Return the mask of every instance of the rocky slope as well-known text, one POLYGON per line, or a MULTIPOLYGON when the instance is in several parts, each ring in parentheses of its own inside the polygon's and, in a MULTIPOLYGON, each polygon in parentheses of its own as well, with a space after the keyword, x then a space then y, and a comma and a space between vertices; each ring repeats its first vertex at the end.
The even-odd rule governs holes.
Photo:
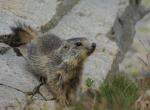
MULTIPOLYGON (((98 87, 99 83, 104 79, 108 72, 116 71, 119 67, 119 65, 123 60, 125 55, 129 48, 132 43, 135 33, 135 27, 136 23, 146 15, 149 11, 149 9, 144 7, 141 3, 141 0, 129 0, 129 2, 125 0, 75 0, 70 1, 70 0, 21 0, 23 1, 17 0, 10 1, 8 0, 1 0, 0 5, 0 35, 12 33, 11 32, 9 27, 15 25, 15 22, 19 20, 19 21, 24 22, 44 32, 48 31, 57 35, 64 39, 75 37, 81 37, 83 36, 97 43, 97 47, 96 51, 88 60, 85 64, 84 72, 83 77, 83 81, 82 85, 84 86, 85 80, 89 77, 95 81, 95 87, 98 87)), ((27 68, 26 60, 22 57, 17 56, 13 49, 10 47, 1 43, 0 48, 0 82, 20 89, 24 91, 31 91, 39 83, 37 80, 27 68)), ((26 95, 18 91, 8 87, 4 86, 0 86, 0 109, 3 109, 7 107, 15 107, 19 109, 20 105, 19 103, 26 103, 26 95)), ((41 107, 46 106, 51 110, 51 102, 47 102, 39 100, 29 106, 32 107, 36 110, 41 108, 34 108, 36 104, 41 104, 41 107)), ((45 92, 43 94, 47 96, 45 92)))

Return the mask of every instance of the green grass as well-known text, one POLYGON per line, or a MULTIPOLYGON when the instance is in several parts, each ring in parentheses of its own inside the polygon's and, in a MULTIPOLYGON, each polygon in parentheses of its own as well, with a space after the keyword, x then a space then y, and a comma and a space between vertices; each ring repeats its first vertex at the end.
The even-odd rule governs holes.
POLYGON ((86 82, 86 86, 90 88, 91 87, 93 86, 94 82, 94 80, 90 78, 87 78, 85 82, 86 82))
MULTIPOLYGON (((89 97, 84 99, 82 97, 81 99, 78 103, 73 110, 133 110, 134 104, 138 97, 138 88, 136 84, 125 74, 123 73, 121 73, 117 74, 109 74, 108 76, 100 86, 98 90, 93 90, 90 87, 88 91, 93 91, 89 94, 93 93, 96 95, 85 95, 87 92, 84 93, 84 96, 89 97), (86 104, 86 102, 94 103, 93 107, 90 108, 89 103, 86 104)), ((91 86, 93 81, 89 78, 86 81, 86 85, 91 86)))
POLYGON ((120 74, 109 75, 109 77, 104 81, 99 90, 102 96, 103 97, 105 98, 108 104, 108 109, 111 108, 111 110, 132 110, 132 108, 134 104, 138 94, 137 95, 138 88, 135 83, 130 80, 124 73, 118 73, 120 74))

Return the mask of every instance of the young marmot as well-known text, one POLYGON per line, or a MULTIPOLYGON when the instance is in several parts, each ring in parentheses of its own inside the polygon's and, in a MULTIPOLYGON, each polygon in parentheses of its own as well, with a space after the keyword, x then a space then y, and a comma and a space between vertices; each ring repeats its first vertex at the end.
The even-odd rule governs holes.
POLYGON ((28 62, 29 63, 34 74, 45 79, 45 84, 48 89, 56 99, 56 100, 59 104, 63 106, 71 104, 75 99, 77 88, 79 87, 81 79, 83 67, 84 62, 87 58, 89 56, 93 53, 96 47, 96 44, 91 42, 87 39, 83 37, 81 38, 74 38, 65 40, 61 39, 55 35, 48 33, 40 33, 31 28, 27 26, 21 26, 23 27, 12 28, 13 32, 15 33, 11 36, 13 36, 17 37, 17 45, 15 45, 14 41, 12 44, 16 46, 28 43, 27 46, 27 53, 26 57, 28 62))

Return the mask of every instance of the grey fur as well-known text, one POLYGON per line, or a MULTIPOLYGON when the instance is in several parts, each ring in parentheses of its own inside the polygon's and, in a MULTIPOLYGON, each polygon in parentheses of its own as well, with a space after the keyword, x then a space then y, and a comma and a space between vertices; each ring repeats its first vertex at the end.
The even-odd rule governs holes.
POLYGON ((86 38, 75 38, 71 39, 63 40, 56 36, 55 35, 46 33, 47 34, 42 34, 31 42, 27 47, 28 47, 28 54, 27 58, 32 70, 33 70, 35 75, 39 77, 44 77, 46 80, 46 86, 56 99, 59 104, 59 105, 64 106, 69 105, 75 100, 76 92, 79 86, 81 79, 84 61, 90 55, 89 52, 91 53, 95 50, 95 46, 93 49, 92 44, 94 43, 90 43, 86 38), (82 45, 76 45, 79 41, 82 45))

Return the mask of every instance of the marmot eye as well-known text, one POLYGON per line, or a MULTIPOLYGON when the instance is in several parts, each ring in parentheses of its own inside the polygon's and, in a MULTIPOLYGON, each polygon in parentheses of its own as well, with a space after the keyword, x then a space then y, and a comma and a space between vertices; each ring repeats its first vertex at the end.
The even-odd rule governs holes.
POLYGON ((69 49, 68 48, 67 44, 66 46, 64 46, 65 49, 69 49))
POLYGON ((81 46, 83 44, 80 42, 75 43, 76 46, 81 46))

